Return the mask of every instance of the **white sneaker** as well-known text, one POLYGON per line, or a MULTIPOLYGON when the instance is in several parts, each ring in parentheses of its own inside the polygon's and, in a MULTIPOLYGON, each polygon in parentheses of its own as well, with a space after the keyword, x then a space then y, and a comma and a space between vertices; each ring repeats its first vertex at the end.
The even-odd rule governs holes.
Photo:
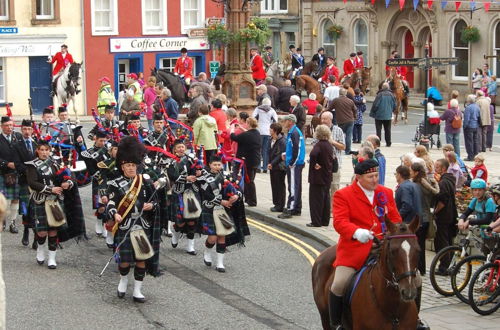
POLYGON ((207 247, 204 251, 204 255, 203 257, 205 265, 210 267, 212 264, 212 260, 211 249, 207 249, 207 247))
POLYGON ((133 299, 135 302, 143 303, 145 302, 145 298, 143 294, 141 292, 143 281, 139 281, 135 280, 134 282, 134 286, 133 299))
POLYGON ((38 264, 41 265, 44 263, 45 259, 45 244, 38 244, 36 257, 37 261, 38 264))
POLYGON ((98 220, 97 218, 95 226, 95 231, 98 236, 101 236, 103 233, 103 227, 102 222, 99 218, 98 220))
POLYGON ((174 230, 172 233, 171 242, 172 247, 175 248, 176 248, 178 244, 179 236, 180 233, 174 230))
POLYGON ((195 245, 195 239, 188 239, 186 252, 191 255, 195 255, 197 254, 194 247, 195 245))
POLYGON ((56 251, 53 251, 49 250, 48 253, 48 264, 47 264, 49 269, 55 269, 57 268, 56 259, 55 261, 56 255, 56 251))
POLYGON ((216 270, 219 272, 223 273, 225 272, 225 268, 223 264, 224 256, 226 254, 222 253, 217 253, 217 261, 216 270))
POLYGON ((117 291, 117 294, 119 298, 123 298, 125 295, 127 289, 128 281, 128 275, 120 275, 120 280, 117 291))

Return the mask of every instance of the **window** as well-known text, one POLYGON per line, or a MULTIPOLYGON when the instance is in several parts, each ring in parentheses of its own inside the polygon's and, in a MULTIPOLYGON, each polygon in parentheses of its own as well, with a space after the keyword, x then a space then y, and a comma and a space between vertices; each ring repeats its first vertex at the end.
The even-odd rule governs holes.
POLYGON ((54 0, 36 0, 36 19, 41 20, 49 19, 48 20, 54 19, 54 0))
MULTIPOLYGON (((169 72, 173 72, 175 67, 176 62, 178 58, 179 57, 170 57, 168 58, 160 58, 159 61, 159 68, 168 70, 169 72)), ((193 61, 193 75, 196 75, 196 57, 191 57, 191 58, 193 61)))
POLYGON ((92 26, 92 35, 118 35, 118 30, 117 26, 118 20, 117 16, 118 12, 117 7, 117 0, 91 0, 92 26))
POLYGON ((142 0, 142 20, 143 34, 167 34, 166 16, 166 7, 165 0, 142 0))
POLYGON ((278 13, 287 13, 288 9, 288 0, 262 0, 261 5, 261 13, 267 14, 278 13))
POLYGON ((361 19, 360 19, 356 21, 354 28, 354 48, 356 52, 358 51, 362 51, 365 56, 363 57, 365 66, 367 64, 368 58, 367 53, 368 55, 368 29, 365 21, 361 19))
POLYGON ((322 47, 324 47, 326 56, 331 56, 336 57, 336 40, 329 35, 328 30, 329 28, 333 26, 333 22, 328 19, 324 21, 322 29, 321 28, 322 35, 320 40, 322 41, 322 47))
POLYGON ((3 103, 5 102, 5 79, 4 72, 5 74, 4 65, 4 58, 0 58, 0 102, 3 103))
POLYGON ((297 47, 295 44, 296 43, 295 38, 295 33, 291 32, 286 32, 287 48, 288 50, 289 48, 289 46, 293 45, 297 47))
MULTIPOLYGON (((498 56, 500 56, 500 22, 496 24, 494 40, 494 54, 498 56)), ((497 77, 497 80, 500 76, 500 59, 497 57, 494 62, 494 69, 493 71, 497 77)))
POLYGON ((452 66, 452 73, 453 79, 462 80, 468 80, 468 47, 468 43, 465 43, 460 40, 461 32, 467 25, 464 20, 459 20, 455 25, 453 30, 452 39, 452 57, 458 57, 459 61, 458 65, 452 66))
POLYGON ((7 0, 0 0, 0 20, 8 20, 9 18, 9 1, 7 0))
POLYGON ((203 27, 204 25, 204 19, 205 15, 204 8, 204 0, 181 0, 181 13, 182 13, 181 17, 182 33, 187 33, 189 29, 203 27))

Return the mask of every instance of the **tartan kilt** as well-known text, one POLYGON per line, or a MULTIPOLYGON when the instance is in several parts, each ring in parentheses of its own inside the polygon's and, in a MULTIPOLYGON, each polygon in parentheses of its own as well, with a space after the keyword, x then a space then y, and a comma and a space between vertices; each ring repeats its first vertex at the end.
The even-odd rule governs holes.
MULTIPOLYGON (((36 232, 46 231, 53 230, 58 230, 58 228, 53 227, 49 227, 47 220, 47 215, 45 209, 45 203, 39 204, 37 204, 32 201, 30 201, 29 209, 30 211, 29 213, 35 224, 35 228, 36 232)), ((61 204, 60 202, 61 206, 62 208, 62 202, 61 204)))
POLYGON ((18 200, 19 198, 20 190, 20 186, 18 182, 19 178, 16 178, 16 184, 12 186, 6 186, 5 184, 5 180, 3 175, 0 175, 0 192, 2 192, 7 200, 18 200))
POLYGON ((206 235, 216 235, 216 229, 213 216, 213 209, 207 209, 203 207, 202 208, 202 212, 199 220, 200 232, 201 234, 206 235))
MULTIPOLYGON (((120 247, 119 252, 119 263, 134 263, 136 262, 134 250, 130 238, 130 234, 128 234, 126 239, 120 247)), ((118 229, 115 234, 114 239, 114 243, 116 247, 122 240, 128 230, 124 230, 118 229)), ((151 241, 151 229, 144 229, 147 236, 150 239, 150 243, 153 244, 151 241)))
POLYGON ((20 205, 18 214, 23 215, 28 215, 29 209, 30 193, 29 188, 27 184, 24 184, 20 185, 20 191, 19 195, 20 205))

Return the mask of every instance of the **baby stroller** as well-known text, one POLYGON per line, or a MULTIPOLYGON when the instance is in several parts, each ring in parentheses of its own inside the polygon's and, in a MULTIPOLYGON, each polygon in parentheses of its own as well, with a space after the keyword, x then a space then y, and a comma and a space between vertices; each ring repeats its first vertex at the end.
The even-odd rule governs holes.
POLYGON ((436 118, 428 118, 427 131, 424 131, 425 129, 424 121, 421 122, 416 129, 415 137, 412 141, 414 142, 415 146, 421 142, 422 138, 426 138, 429 140, 430 148, 431 148, 435 145, 438 149, 441 148, 440 133, 440 118, 438 117, 436 118))

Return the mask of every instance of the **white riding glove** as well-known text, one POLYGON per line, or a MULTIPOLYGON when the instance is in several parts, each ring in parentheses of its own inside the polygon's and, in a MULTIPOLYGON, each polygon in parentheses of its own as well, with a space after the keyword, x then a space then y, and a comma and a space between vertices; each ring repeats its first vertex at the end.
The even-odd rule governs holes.
POLYGON ((177 76, 179 74, 176 72, 173 74, 177 76))
POLYGON ((185 78, 184 77, 183 73, 182 75, 180 75, 181 78, 185 78))
POLYGON ((320 84, 322 82, 322 78, 319 78, 318 81, 320 84))
POLYGON ((366 229, 361 228, 357 228, 353 236, 353 238, 357 240, 362 243, 366 243, 374 238, 373 234, 374 233, 366 229))

